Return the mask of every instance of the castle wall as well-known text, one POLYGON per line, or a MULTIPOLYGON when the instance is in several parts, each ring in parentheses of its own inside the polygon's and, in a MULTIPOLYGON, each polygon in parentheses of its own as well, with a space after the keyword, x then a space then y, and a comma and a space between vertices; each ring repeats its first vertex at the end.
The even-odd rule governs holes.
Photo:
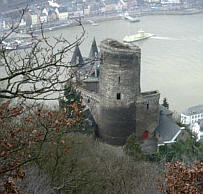
POLYGON ((137 47, 133 48, 117 42, 113 40, 103 40, 100 46, 101 54, 100 77, 99 90, 100 100, 100 104, 98 114, 98 118, 99 136, 105 141, 110 144, 120 145, 124 144, 128 136, 135 131, 136 123, 136 110, 135 106, 136 98, 140 93, 140 49, 137 47))
POLYGON ((154 136, 154 132, 159 123, 159 101, 160 95, 158 91, 149 91, 151 92, 147 92, 141 93, 141 95, 137 98, 136 107, 136 134, 139 139, 142 139, 143 135, 145 131, 148 131, 150 137, 154 136))
POLYGON ((99 91, 99 80, 88 81, 84 80, 83 83, 82 87, 85 89, 89 90, 89 91, 98 93, 99 91))
POLYGON ((89 109, 95 121, 97 122, 98 118, 98 112, 99 108, 100 98, 95 92, 92 92, 81 87, 77 87, 77 89, 81 94, 83 99, 83 103, 86 107, 87 108, 89 109))
MULTIPOLYGON (((117 106, 129 104, 135 102, 136 96, 140 94, 140 59, 141 55, 139 47, 133 48, 124 45, 125 47, 118 48, 114 45, 108 45, 111 43, 107 43, 108 40, 102 42, 100 47, 101 51, 102 58, 101 56, 100 77, 100 84, 99 88, 100 96, 102 96, 103 102, 108 106, 117 106), (121 100, 116 99, 119 92, 121 96, 121 100)), ((121 43, 116 42, 120 45, 121 43)))
POLYGON ((83 97, 83 102, 93 115, 98 127, 97 135, 109 144, 118 145, 124 145, 128 136, 135 132, 139 142, 143 151, 151 153, 156 151, 157 145, 157 139, 155 136, 154 132, 159 123, 159 101, 160 95, 158 91, 153 91, 141 93, 140 88, 140 64, 141 52, 139 47, 126 45, 110 39, 108 39, 101 42, 100 48, 101 52, 101 56, 99 80, 96 78, 88 78, 83 81, 81 86, 79 89, 83 97))

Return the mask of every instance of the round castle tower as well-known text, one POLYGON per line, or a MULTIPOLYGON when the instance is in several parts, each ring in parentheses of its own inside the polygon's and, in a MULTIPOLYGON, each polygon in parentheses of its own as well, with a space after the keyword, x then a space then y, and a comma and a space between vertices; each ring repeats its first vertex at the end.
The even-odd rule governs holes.
POLYGON ((136 126, 136 105, 135 107, 137 96, 141 95, 140 94, 140 63, 141 53, 140 48, 136 47, 132 47, 128 46, 111 39, 107 39, 102 41, 100 46, 101 52, 100 78, 99 83, 100 106, 98 114, 98 120, 99 136, 105 141, 110 144, 117 145, 123 145, 128 137, 131 133, 135 132, 136 126))

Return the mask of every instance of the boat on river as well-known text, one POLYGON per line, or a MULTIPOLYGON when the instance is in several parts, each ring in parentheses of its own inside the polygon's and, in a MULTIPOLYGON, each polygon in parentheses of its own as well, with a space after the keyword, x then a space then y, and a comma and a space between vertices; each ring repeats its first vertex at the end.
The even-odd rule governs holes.
POLYGON ((140 22, 140 19, 130 16, 129 13, 126 12, 124 15, 124 18, 129 21, 132 22, 140 22))
POLYGON ((151 37, 155 35, 150 33, 145 33, 144 31, 140 30, 141 31, 137 31, 139 32, 133 35, 126 36, 123 38, 123 42, 129 43, 138 41, 150 38, 151 37))
POLYGON ((92 20, 88 20, 89 23, 93 26, 98 26, 99 24, 92 20))
POLYGON ((29 41, 21 40, 22 41, 18 40, 13 40, 15 41, 2 41, 1 47, 6 50, 9 51, 24 49, 30 48, 32 47, 34 42, 33 41, 29 41))

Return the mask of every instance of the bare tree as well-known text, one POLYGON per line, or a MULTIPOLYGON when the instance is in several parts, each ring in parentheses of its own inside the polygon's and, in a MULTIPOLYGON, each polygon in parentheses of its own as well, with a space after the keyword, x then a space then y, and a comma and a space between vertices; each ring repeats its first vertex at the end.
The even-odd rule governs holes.
MULTIPOLYGON (((82 120, 79 105, 82 101, 73 104, 72 118, 68 118, 66 111, 54 111, 32 106, 28 107, 20 105, 11 106, 11 100, 17 98, 24 100, 57 100, 64 89, 64 85, 73 78, 71 69, 78 65, 77 63, 74 67, 68 61, 72 52, 76 45, 80 45, 83 41, 85 32, 83 25, 79 22, 81 29, 81 34, 74 42, 69 42, 61 36, 48 38, 44 33, 42 24, 40 38, 34 36, 32 32, 30 35, 33 40, 33 44, 30 49, 9 51, 3 46, 4 42, 14 33, 18 33, 19 24, 12 26, 8 32, 0 37, 0 99, 3 98, 9 100, 0 106, 0 192, 11 193, 20 193, 12 178, 24 178, 25 174, 22 167, 34 161, 40 160, 43 147, 50 143, 57 147, 63 148, 64 152, 67 153, 67 143, 63 138, 63 134, 73 130, 75 125, 82 120)), ((25 12, 25 9, 19 21, 20 22, 25 12)))
MULTIPOLYGON (((41 33, 40 38, 34 37, 32 33, 30 34, 33 40, 33 44, 32 48, 22 51, 9 51, 2 46, 0 48, 0 64, 1 62, 0 71, 0 83, 2 83, 3 81, 4 87, 0 89, 0 98, 12 99, 18 97, 25 99, 46 100, 51 100, 59 98, 55 93, 63 91, 64 85, 67 81, 71 79, 70 73, 71 65, 68 61, 69 57, 76 45, 79 45, 83 42, 85 31, 83 26, 80 21, 79 24, 81 27, 81 33, 79 37, 77 37, 75 41, 71 42, 68 41, 61 36, 55 37, 47 38, 43 30, 43 25, 41 25, 41 33)), ((3 35, 0 39, 0 45, 14 33, 18 31, 19 24, 11 27, 10 31, 3 35)), ((21 16, 20 20, 23 18, 21 16)), ((23 15, 25 11, 24 9, 23 15)))

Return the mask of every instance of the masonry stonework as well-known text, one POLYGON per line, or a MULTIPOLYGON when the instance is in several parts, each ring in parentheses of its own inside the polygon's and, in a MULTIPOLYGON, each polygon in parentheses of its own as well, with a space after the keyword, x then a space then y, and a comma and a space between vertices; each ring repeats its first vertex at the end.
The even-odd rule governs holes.
MULTIPOLYGON (((124 145, 129 135, 135 132, 139 140, 139 142, 142 146, 143 150, 147 152, 152 152, 156 150, 157 144, 157 140, 155 137, 155 130, 158 125, 159 119, 159 99, 160 95, 158 91, 152 91, 141 93, 140 84, 140 67, 141 51, 139 47, 126 45, 111 39, 102 40, 100 47, 101 56, 99 81, 98 84, 98 91, 92 91, 91 83, 89 83, 91 86, 87 96, 87 90, 84 96, 82 90, 81 92, 85 101, 87 106, 92 107, 94 117, 98 126, 98 133, 99 137, 109 144, 116 145, 124 145), (96 95, 97 100, 94 101, 95 95, 96 95), (92 101, 95 105, 91 104, 92 101), (90 98, 92 93, 92 99, 90 98)), ((88 89, 88 83, 86 83, 85 88, 88 89)))

